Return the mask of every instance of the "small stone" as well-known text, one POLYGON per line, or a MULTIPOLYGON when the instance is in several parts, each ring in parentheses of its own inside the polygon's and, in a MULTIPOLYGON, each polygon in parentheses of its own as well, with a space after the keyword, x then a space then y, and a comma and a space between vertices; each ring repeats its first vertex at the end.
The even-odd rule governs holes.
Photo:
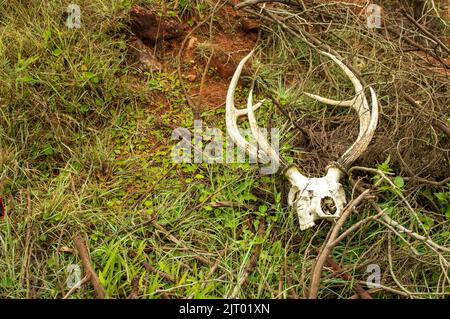
POLYGON ((135 66, 135 67, 143 72, 153 72, 160 71, 162 68, 160 61, 155 57, 151 49, 144 44, 140 39, 136 39, 131 42, 128 48, 128 56, 127 63, 135 66))

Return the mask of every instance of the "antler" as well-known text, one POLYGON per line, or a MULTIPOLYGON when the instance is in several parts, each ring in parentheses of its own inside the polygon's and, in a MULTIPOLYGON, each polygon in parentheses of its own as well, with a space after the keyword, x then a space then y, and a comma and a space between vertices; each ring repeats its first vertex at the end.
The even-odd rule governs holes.
POLYGON ((373 137, 378 121, 378 106, 376 94, 372 87, 368 87, 371 93, 372 107, 372 113, 371 111, 361 83, 354 73, 341 61, 335 56, 329 53, 322 51, 318 51, 322 54, 332 59, 344 72, 350 79, 353 84, 356 94, 353 99, 345 101, 339 101, 333 100, 305 92, 306 95, 323 103, 330 105, 351 107, 358 113, 360 124, 359 134, 356 141, 350 147, 337 161, 339 165, 346 169, 365 151, 373 137))
POLYGON ((274 164, 278 166, 281 160, 277 153, 270 145, 258 128, 254 113, 262 104, 262 102, 253 105, 253 90, 250 91, 246 109, 236 109, 234 105, 234 94, 244 65, 250 58, 255 51, 251 51, 247 56, 242 59, 237 68, 230 83, 226 100, 226 124, 228 133, 235 144, 240 148, 248 152, 249 156, 257 160, 259 159, 262 163, 266 163, 270 161, 274 164), (247 114, 249 120, 251 131, 257 143, 257 146, 252 145, 240 134, 237 123, 238 118, 247 114))
MULTIPOLYGON (((310 97, 326 104, 352 107, 358 113, 360 125, 359 134, 354 144, 339 158, 337 162, 329 165, 325 176, 320 178, 307 178, 293 165, 284 169, 283 173, 292 185, 288 198, 289 203, 297 211, 301 230, 311 227, 316 219, 334 219, 339 218, 345 204, 345 192, 339 181, 342 175, 342 168, 346 169, 365 151, 373 136, 378 122, 378 105, 375 91, 370 87, 372 106, 372 111, 370 110, 363 86, 354 73, 341 61, 335 56, 326 52, 318 51, 322 54, 332 59, 345 73, 353 84, 356 93, 353 99, 345 101, 339 101, 333 100, 309 93, 304 93, 310 97)), ((265 163, 269 161, 276 164, 286 166, 286 162, 282 159, 264 137, 257 124, 254 112, 261 106, 261 101, 253 106, 253 89, 249 94, 246 109, 236 109, 234 105, 234 95, 237 84, 244 65, 250 58, 254 52, 253 50, 240 62, 230 83, 226 100, 226 122, 228 133, 237 146, 249 153, 250 157, 265 163), (239 117, 247 114, 252 134, 256 140, 257 146, 250 144, 239 132, 237 121, 239 117)))

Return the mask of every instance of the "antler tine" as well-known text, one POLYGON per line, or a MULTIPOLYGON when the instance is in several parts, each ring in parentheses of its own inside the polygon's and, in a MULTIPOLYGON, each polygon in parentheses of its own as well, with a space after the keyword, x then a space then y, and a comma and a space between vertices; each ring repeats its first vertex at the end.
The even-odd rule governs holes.
POLYGON ((254 52, 254 50, 241 60, 241 61, 236 69, 229 86, 226 99, 226 124, 228 133, 235 144, 241 149, 248 152, 250 157, 256 160, 259 159, 263 161, 263 162, 267 162, 267 154, 265 154, 263 150, 258 150, 258 148, 251 144, 240 134, 237 123, 237 119, 241 116, 248 114, 250 109, 251 113, 252 112, 261 106, 261 103, 257 103, 257 104, 246 109, 236 109, 234 105, 234 94, 244 65, 250 58, 254 52))
POLYGON ((364 152, 373 137, 378 121, 378 105, 375 91, 370 86, 372 105, 372 111, 370 110, 368 102, 364 92, 363 86, 355 74, 340 60, 335 56, 327 52, 319 51, 321 54, 326 56, 333 60, 344 72, 348 76, 354 87, 356 95, 353 99, 345 101, 338 101, 307 93, 304 94, 323 103, 330 105, 352 107, 358 113, 360 124, 359 133, 357 139, 343 155, 337 160, 338 164, 345 168, 347 168, 364 152))
POLYGON ((265 154, 270 158, 274 160, 274 164, 278 166, 281 160, 277 153, 272 147, 267 140, 261 133, 259 128, 257 124, 256 118, 253 110, 263 103, 259 102, 255 105, 253 105, 253 89, 251 89, 249 93, 247 105, 247 109, 249 122, 251 131, 257 142, 257 144, 265 154))

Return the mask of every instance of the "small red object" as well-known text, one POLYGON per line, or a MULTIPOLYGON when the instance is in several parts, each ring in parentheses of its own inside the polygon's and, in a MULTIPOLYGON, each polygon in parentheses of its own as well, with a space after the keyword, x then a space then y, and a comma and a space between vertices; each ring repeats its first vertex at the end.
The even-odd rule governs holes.
POLYGON ((6 211, 4 203, 2 198, 0 195, 0 219, 5 217, 6 215, 6 211))

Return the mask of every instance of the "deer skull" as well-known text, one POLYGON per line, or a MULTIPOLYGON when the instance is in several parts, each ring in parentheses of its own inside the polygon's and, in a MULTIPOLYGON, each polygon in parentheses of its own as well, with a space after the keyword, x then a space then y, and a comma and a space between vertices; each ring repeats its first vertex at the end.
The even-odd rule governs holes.
POLYGON ((294 207, 297 212, 301 230, 313 227, 316 219, 334 219, 339 217, 345 204, 345 193, 342 185, 338 182, 342 173, 339 168, 332 166, 329 167, 326 176, 319 178, 308 178, 302 175, 295 166, 290 166, 284 173, 292 185, 289 193, 288 200, 289 205, 294 207))
POLYGON ((352 107, 358 114, 360 125, 359 133, 356 141, 336 162, 329 165, 325 176, 320 178, 310 178, 303 175, 295 165, 289 165, 281 158, 264 137, 257 124, 254 112, 262 103, 253 104, 252 91, 250 92, 246 109, 236 109, 234 105, 234 93, 244 65, 252 56, 253 51, 240 62, 230 83, 226 100, 226 122, 228 133, 237 146, 248 152, 249 156, 266 164, 269 158, 273 164, 284 166, 283 174, 292 185, 288 197, 288 203, 296 211, 302 231, 315 225, 315 221, 319 219, 326 219, 330 220, 339 218, 346 203, 344 188, 339 182, 345 171, 366 149, 372 138, 377 125, 378 117, 378 106, 376 94, 370 86, 372 109, 370 109, 362 84, 352 71, 341 61, 335 56, 327 52, 318 51, 333 60, 344 72, 348 76, 354 87, 356 93, 353 99, 345 101, 337 101, 308 93, 306 95, 323 103, 338 106, 352 107), (239 133, 237 119, 244 114, 248 116, 251 132, 257 142, 257 146, 251 144, 239 133))

